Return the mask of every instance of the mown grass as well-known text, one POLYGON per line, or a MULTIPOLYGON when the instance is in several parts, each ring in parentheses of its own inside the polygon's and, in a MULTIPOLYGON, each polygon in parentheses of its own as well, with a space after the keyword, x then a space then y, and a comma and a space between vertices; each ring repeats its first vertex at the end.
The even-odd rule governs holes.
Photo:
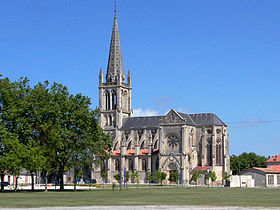
POLYGON ((265 189, 253 188, 249 189, 245 188, 197 188, 175 187, 160 187, 158 188, 145 188, 122 190, 99 190, 71 192, 67 191, 61 192, 57 191, 43 192, 10 192, 0 193, 0 207, 36 207, 59 206, 95 206, 118 205, 196 205, 219 206, 270 207, 280 207, 280 189, 265 189))

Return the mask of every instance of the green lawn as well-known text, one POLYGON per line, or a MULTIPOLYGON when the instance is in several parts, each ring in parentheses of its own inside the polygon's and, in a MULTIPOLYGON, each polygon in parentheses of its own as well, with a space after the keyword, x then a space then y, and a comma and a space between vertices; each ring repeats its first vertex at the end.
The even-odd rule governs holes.
POLYGON ((54 191, 46 192, 10 192, 0 193, 0 207, 34 207, 57 206, 87 206, 110 205, 198 205, 221 206, 239 206, 280 207, 280 189, 258 189, 224 188, 196 188, 174 187, 158 187, 160 188, 144 189, 130 189, 122 191, 118 190, 101 190, 70 192, 65 191, 63 192, 54 191))

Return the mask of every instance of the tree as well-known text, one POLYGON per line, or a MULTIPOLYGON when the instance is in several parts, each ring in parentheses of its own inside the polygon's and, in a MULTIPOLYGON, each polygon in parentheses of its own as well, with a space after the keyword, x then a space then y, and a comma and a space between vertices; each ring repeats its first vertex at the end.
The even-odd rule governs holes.
POLYGON ((31 176, 32 186, 32 191, 34 191, 34 175, 37 171, 41 171, 46 163, 47 160, 45 156, 44 155, 44 148, 38 144, 40 143, 33 140, 30 140, 26 146, 24 148, 24 153, 22 158, 23 164, 22 163, 23 168, 25 168, 31 176))
POLYGON ((210 173, 212 172, 208 171, 204 174, 205 179, 207 182, 208 188, 209 186, 210 173))
POLYGON ((201 176, 201 171, 197 170, 195 170, 195 172, 194 170, 191 178, 191 181, 195 181, 196 183, 196 188, 198 184, 198 180, 201 176))
POLYGON ((74 166, 80 164, 77 162, 93 162, 93 154, 102 154, 105 158, 107 155, 105 152, 106 149, 110 148, 112 143, 109 135, 104 133, 98 124, 99 111, 92 111, 89 106, 91 102, 89 98, 80 94, 74 95, 70 94, 65 86, 55 83, 51 87, 47 81, 44 83, 38 83, 31 92, 30 102, 32 100, 33 110, 32 114, 34 119, 33 128, 34 137, 43 145, 47 148, 48 157, 53 164, 52 165, 53 169, 58 169, 60 187, 60 191, 64 189, 63 176, 64 172, 73 166, 76 170, 79 168, 74 166))
POLYGON ((210 175, 209 176, 211 180, 212 184, 212 188, 213 186, 213 185, 217 178, 216 173, 214 171, 210 171, 210 175))
POLYGON ((245 152, 238 156, 232 155, 230 159, 230 165, 233 175, 235 175, 239 173, 241 171, 254 167, 266 167, 266 164, 267 158, 263 156, 256 155, 256 154, 252 152, 250 153, 245 153, 245 152))
POLYGON ((223 179, 225 182, 225 187, 229 187, 229 182, 231 175, 226 172, 225 173, 223 179))
POLYGON ((139 179, 139 173, 140 172, 136 171, 131 174, 131 178, 132 178, 134 184, 134 180, 135 182, 136 180, 137 186, 138 189, 139 179))
POLYGON ((171 171, 169 179, 170 182, 177 182, 178 178, 178 174, 177 171, 171 171))
MULTIPOLYGON (((4 126, 0 122, 0 166, 1 186, 1 190, 3 193, 4 189, 4 177, 6 173, 12 174, 13 175, 17 177, 18 176, 20 172, 22 163, 22 146, 19 142, 16 136, 7 131, 6 130, 4 126)), ((15 192, 17 188, 17 178, 16 179, 15 192)))
POLYGON ((114 178, 119 182, 120 189, 121 191, 121 178, 122 178, 120 173, 119 173, 115 175, 114 174, 114 178))
POLYGON ((104 188, 104 184, 106 179, 108 175, 108 173, 106 169, 104 168, 103 167, 101 171, 101 175, 103 182, 103 190, 104 188))
POLYGON ((149 185, 150 187, 151 182, 153 182, 155 178, 151 172, 148 172, 147 181, 148 179, 149 185))
POLYGON ((58 169, 60 182, 60 190, 64 189, 63 176, 64 172, 75 166, 79 162, 92 162, 94 154, 98 154, 105 158, 109 155, 104 150, 111 148, 112 144, 111 138, 109 134, 105 134, 98 124, 99 111, 90 109, 91 102, 89 98, 81 94, 71 95, 65 86, 55 83, 51 86, 48 81, 43 83, 39 83, 32 88, 29 86, 29 82, 25 77, 16 82, 10 82, 8 78, 0 79, 0 120, 5 125, 5 129, 16 136, 20 143, 26 145, 31 141, 36 141, 41 148, 46 158, 46 164, 42 167, 42 171, 45 176, 47 185, 47 175, 58 169))
POLYGON ((161 186, 164 179, 165 181, 167 174, 163 172, 162 172, 159 170, 157 170, 154 176, 155 179, 158 184, 160 183, 161 186))

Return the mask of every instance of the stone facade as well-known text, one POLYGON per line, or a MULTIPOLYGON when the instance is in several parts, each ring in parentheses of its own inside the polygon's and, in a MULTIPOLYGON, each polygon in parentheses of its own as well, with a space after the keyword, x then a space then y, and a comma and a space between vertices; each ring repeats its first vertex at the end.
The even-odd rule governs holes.
POLYGON ((106 132, 110 133, 114 140, 110 158, 101 165, 95 165, 92 172, 92 177, 101 183, 101 169, 102 167, 108 171, 107 182, 116 182, 114 175, 128 171, 133 172, 138 171, 140 175, 140 182, 147 182, 147 177, 149 172, 153 173, 158 169, 167 173, 166 183, 171 173, 175 172, 180 175, 178 179, 180 183, 189 184, 192 171, 199 166, 210 166, 210 169, 216 172, 219 181, 221 181, 225 172, 230 173, 229 150, 228 126, 213 113, 189 114, 177 112, 172 109, 164 116, 138 117, 132 117, 131 101, 132 79, 129 69, 126 81, 123 66, 118 28, 116 12, 115 10, 114 22, 110 48, 108 65, 106 75, 106 79, 104 82, 102 69, 100 69, 99 80, 99 93, 100 125, 106 132))

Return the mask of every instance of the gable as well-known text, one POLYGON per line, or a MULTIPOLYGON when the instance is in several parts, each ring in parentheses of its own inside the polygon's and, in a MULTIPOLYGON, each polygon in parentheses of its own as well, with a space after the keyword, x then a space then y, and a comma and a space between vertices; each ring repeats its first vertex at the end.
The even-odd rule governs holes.
POLYGON ((185 119, 179 114, 174 110, 172 108, 163 119, 162 122, 166 124, 179 123, 184 123, 185 121, 185 119))

